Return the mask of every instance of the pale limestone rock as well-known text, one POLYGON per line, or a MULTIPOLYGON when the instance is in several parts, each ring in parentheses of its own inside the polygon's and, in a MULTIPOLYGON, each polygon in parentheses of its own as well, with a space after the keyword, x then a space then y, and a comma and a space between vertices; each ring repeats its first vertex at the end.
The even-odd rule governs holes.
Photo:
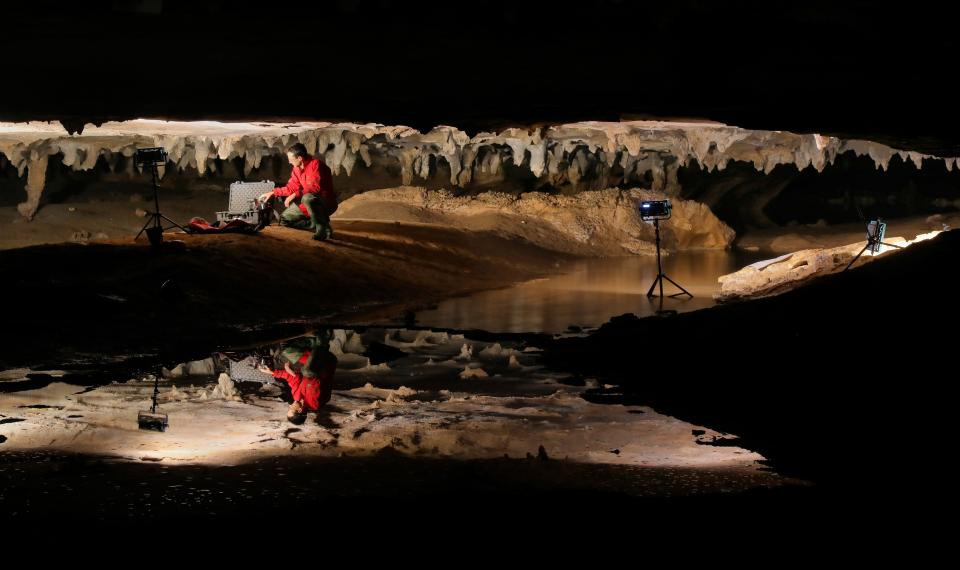
MULTIPOLYGON (((90 170, 103 155, 113 171, 120 157, 131 158, 139 147, 160 146, 167 150, 170 164, 179 169, 193 169, 200 175, 215 170, 214 160, 242 159, 244 173, 248 175, 268 156, 281 156, 288 145, 301 141, 312 152, 322 156, 334 173, 353 174, 358 156, 367 168, 399 169, 401 183, 408 185, 435 178, 441 165, 448 170, 450 186, 498 184, 507 178, 507 166, 528 171, 536 180, 536 186, 569 184, 574 192, 652 181, 649 189, 674 196, 679 194, 678 169, 695 161, 706 170, 722 170, 732 161, 745 161, 767 174, 782 163, 821 170, 846 151, 871 158, 878 168, 886 169, 895 154, 919 167, 924 159, 942 159, 869 141, 840 139, 816 134, 797 134, 781 131, 752 131, 718 123, 649 121, 571 123, 543 128, 511 128, 498 133, 479 133, 472 137, 451 126, 438 126, 425 133, 407 127, 368 124, 309 122, 285 124, 269 123, 172 122, 140 119, 85 126, 81 134, 69 134, 61 125, 40 122, 0 124, 0 154, 23 174, 28 171, 28 200, 20 205, 20 213, 29 218, 36 212, 43 189, 48 156, 54 156, 75 170, 90 170)), ((960 164, 960 157, 942 157, 948 169, 960 164)), ((126 166, 131 176, 136 170, 129 159, 126 166)))
MULTIPOLYGON (((833 248, 808 249, 786 254, 775 258, 754 263, 736 272, 719 277, 720 292, 713 296, 719 302, 776 295, 793 289, 816 277, 842 271, 866 245, 866 241, 833 248)), ((904 248, 914 243, 935 237, 939 231, 918 235, 914 240, 908 241, 901 237, 885 238, 883 242, 904 248)), ((891 254, 903 250, 884 246, 879 254, 873 255, 868 251, 861 255, 854 267, 861 265, 881 256, 891 254)))
MULTIPOLYGON (((638 203, 643 200, 664 199, 664 194, 635 189, 629 190, 609 189, 566 196, 530 192, 517 196, 495 192, 487 192, 474 196, 455 196, 449 191, 432 191, 414 186, 364 192, 343 202, 334 217, 341 219, 374 219, 439 224, 476 231, 488 231, 525 240, 547 249, 580 255, 609 256, 655 253, 653 224, 639 219, 638 203)), ((665 249, 727 248, 736 234, 704 205, 696 202, 674 199, 672 219, 661 222, 661 235, 665 249)))

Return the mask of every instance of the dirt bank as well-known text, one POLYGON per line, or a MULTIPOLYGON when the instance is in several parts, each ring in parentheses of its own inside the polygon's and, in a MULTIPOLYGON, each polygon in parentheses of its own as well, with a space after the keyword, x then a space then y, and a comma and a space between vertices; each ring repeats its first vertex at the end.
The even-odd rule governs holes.
POLYGON ((106 345, 117 350, 158 351, 241 328, 255 328, 290 320, 362 322, 366 315, 402 314, 407 308, 426 306, 441 298, 467 294, 562 270, 566 256, 484 232, 472 232, 414 224, 336 221, 334 239, 326 243, 312 241, 310 233, 273 226, 258 235, 167 235, 183 242, 158 255, 145 244, 132 244, 130 237, 104 243, 47 245, 0 251, 1 293, 10 303, 4 319, 8 331, 16 331, 0 350, 0 363, 8 366, 53 359, 56 354, 96 358, 106 345))

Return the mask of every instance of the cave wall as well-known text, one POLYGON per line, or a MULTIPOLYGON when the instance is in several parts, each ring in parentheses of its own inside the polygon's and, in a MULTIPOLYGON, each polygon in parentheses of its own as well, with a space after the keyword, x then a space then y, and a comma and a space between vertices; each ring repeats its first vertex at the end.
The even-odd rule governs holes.
POLYGON ((140 120, 86 126, 82 132, 70 134, 57 123, 0 123, 0 187, 6 202, 18 195, 18 211, 29 220, 43 203, 105 183, 142 182, 150 178, 134 166, 133 157, 139 147, 162 146, 170 158, 161 172, 163 185, 177 188, 225 190, 233 180, 271 180, 283 184, 291 172, 283 150, 298 141, 330 165, 341 200, 368 190, 411 185, 471 194, 492 190, 515 194, 536 190, 565 195, 608 188, 643 188, 673 196, 704 202, 735 228, 764 227, 811 220, 847 221, 843 209, 857 202, 891 213, 919 213, 954 207, 960 158, 932 156, 868 141, 774 131, 753 131, 711 122, 632 121, 611 123, 585 122, 545 127, 513 128, 470 136, 454 127, 441 126, 424 133, 408 127, 372 124, 175 122, 140 120))
POLYGON ((960 210, 960 170, 945 168, 943 161, 923 160, 919 169, 913 161, 904 161, 898 156, 892 157, 886 168, 881 169, 868 157, 849 152, 840 155, 821 171, 811 168, 799 169, 792 165, 779 165, 768 174, 758 172, 749 163, 733 162, 723 171, 706 172, 695 164, 679 169, 680 197, 706 203, 717 216, 739 232, 749 229, 816 223, 838 224, 859 221, 861 216, 891 218, 945 213, 960 210))

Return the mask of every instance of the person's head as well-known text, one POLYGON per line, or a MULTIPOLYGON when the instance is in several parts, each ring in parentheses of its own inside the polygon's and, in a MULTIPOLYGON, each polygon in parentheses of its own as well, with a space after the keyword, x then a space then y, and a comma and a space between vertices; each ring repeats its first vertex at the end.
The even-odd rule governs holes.
POLYGON ((298 425, 303 424, 307 417, 303 403, 298 400, 289 406, 287 413, 287 420, 291 423, 298 425))
POLYGON ((288 148, 287 151, 288 162, 295 167, 302 167, 304 161, 309 155, 305 146, 301 143, 295 143, 288 148))

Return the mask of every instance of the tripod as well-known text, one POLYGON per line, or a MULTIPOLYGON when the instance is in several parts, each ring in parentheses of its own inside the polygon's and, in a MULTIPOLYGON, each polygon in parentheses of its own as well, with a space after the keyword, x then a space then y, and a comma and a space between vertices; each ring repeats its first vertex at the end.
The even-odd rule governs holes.
POLYGON ((172 220, 163 215, 160 211, 158 194, 159 194, 157 175, 157 162, 150 162, 155 202, 155 212, 148 212, 149 217, 140 232, 135 236, 134 241, 138 240, 140 235, 146 232, 151 245, 158 245, 162 240, 162 234, 167 229, 178 228, 185 233, 188 233, 186 229, 172 220), (161 219, 168 222, 172 225, 164 229, 161 219))
POLYGON ((882 241, 884 236, 886 224, 880 218, 867 224, 867 242, 864 247, 843 270, 845 273, 868 249, 874 253, 879 253, 880 245, 901 249, 903 247, 887 243, 882 241), (871 226, 875 226, 874 232, 871 232, 871 226))
POLYGON ((647 297, 654 297, 653 291, 659 283, 659 295, 662 299, 664 295, 663 290, 663 280, 666 280, 682 291, 668 296, 672 298, 685 294, 693 299, 693 295, 667 276, 662 269, 660 246, 661 238, 660 240, 659 219, 654 218, 654 222, 656 235, 656 243, 658 270, 658 274, 656 278, 647 293, 647 297))

